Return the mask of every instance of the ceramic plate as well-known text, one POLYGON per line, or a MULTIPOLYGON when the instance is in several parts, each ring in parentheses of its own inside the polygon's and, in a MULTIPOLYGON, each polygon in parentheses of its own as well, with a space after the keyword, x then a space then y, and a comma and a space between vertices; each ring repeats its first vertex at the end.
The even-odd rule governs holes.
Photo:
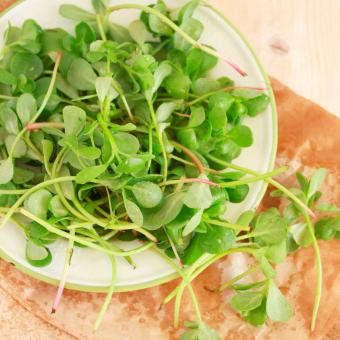
MULTIPOLYGON (((245 86, 270 87, 268 80, 255 55, 249 45, 238 31, 223 15, 207 7, 200 7, 195 16, 204 24, 205 28, 201 41, 215 47, 222 55, 235 61, 248 73, 248 77, 241 77, 223 63, 219 64, 211 76, 228 76, 234 79, 237 85, 245 86)), ((271 104, 265 112, 255 118, 248 119, 245 123, 252 129, 254 137, 254 143, 252 147, 245 149, 235 163, 262 172, 266 172, 273 168, 277 142, 277 119, 273 94, 268 90, 272 98, 271 104)), ((47 282, 56 284, 61 274, 65 256, 66 242, 59 240, 50 247, 53 254, 53 261, 49 266, 42 268, 31 267, 25 260, 25 238, 22 232, 14 225, 8 224, 0 231, 0 251, 2 256, 13 263, 21 270, 36 278, 47 282)), ((59 16, 58 11, 59 6, 64 3, 69 3, 90 9, 90 0, 25 0, 18 3, 0 17, 0 31, 1 37, 9 22, 13 25, 21 25, 26 18, 33 18, 42 26, 46 28, 62 27, 68 30, 72 29, 73 23, 59 16)), ((111 280, 111 265, 107 256, 97 251, 76 247, 68 277, 68 288, 91 291, 105 291, 111 280)), ((123 259, 118 259, 117 290, 134 290, 152 286, 168 281, 176 276, 173 269, 155 254, 149 250, 134 257, 137 268, 133 270, 123 259)), ((252 185, 247 199, 241 204, 230 205, 229 214, 229 219, 234 220, 244 209, 255 209, 259 203, 265 191, 265 183, 257 183, 252 185)), ((139 12, 134 10, 124 10, 112 15, 112 20, 125 26, 133 20, 137 19, 139 12)), ((182 6, 185 1, 177 0, 166 0, 168 6, 174 8, 182 6)), ((115 0, 110 3, 123 3, 134 2, 130 0, 115 0)), ((150 4, 151 0, 139 0, 135 3, 150 4)), ((135 244, 125 244, 124 248, 133 248, 135 244)))

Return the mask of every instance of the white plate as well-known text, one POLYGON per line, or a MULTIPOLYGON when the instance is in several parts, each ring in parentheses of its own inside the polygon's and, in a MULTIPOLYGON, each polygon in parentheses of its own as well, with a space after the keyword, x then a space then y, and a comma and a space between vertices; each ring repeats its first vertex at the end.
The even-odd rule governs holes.
MULTIPOLYGON (((243 78, 221 62, 214 71, 212 76, 228 76, 234 79, 237 85, 264 87, 270 87, 268 80, 255 55, 245 40, 232 24, 223 15, 201 6, 194 15, 203 22, 205 29, 201 41, 215 47, 222 55, 233 60, 247 72, 248 76, 243 78)), ((255 118, 247 119, 246 124, 251 127, 254 135, 254 145, 243 152, 235 163, 262 172, 266 172, 273 167, 277 142, 277 119, 273 94, 269 91, 272 98, 271 104, 266 111, 255 118)), ((42 268, 31 267, 25 260, 25 238, 22 232, 14 225, 8 224, 0 232, 0 248, 1 256, 12 262, 21 270, 41 280, 56 284, 61 275, 65 254, 66 242, 60 240, 50 247, 53 254, 53 261, 49 266, 42 268)), ((44 28, 62 27, 71 31, 74 23, 59 16, 58 11, 59 6, 64 3, 69 3, 90 9, 90 0, 24 0, 5 13, 0 19, 0 34, 2 35, 9 22, 13 25, 21 25, 26 18, 33 18, 44 28)), ((72 263, 68 277, 68 288, 92 291, 103 291, 110 283, 111 278, 110 263, 106 255, 90 249, 76 248, 73 256, 72 263)), ((175 276, 172 268, 150 250, 133 257, 138 267, 133 270, 123 259, 118 259, 117 290, 133 290, 152 286, 169 280, 175 276)), ((241 204, 233 205, 229 210, 231 220, 235 219, 244 209, 255 209, 259 203, 265 190, 265 183, 257 183, 252 186, 247 199, 241 204)), ((122 10, 112 15, 112 20, 125 26, 131 21, 138 17, 140 11, 130 10, 122 10)), ((167 0, 168 6, 174 8, 184 5, 184 1, 178 0, 167 0)), ((139 4, 150 4, 152 0, 134 0, 139 4)), ((129 3, 134 1, 128 0, 117 0, 110 3, 129 3)))

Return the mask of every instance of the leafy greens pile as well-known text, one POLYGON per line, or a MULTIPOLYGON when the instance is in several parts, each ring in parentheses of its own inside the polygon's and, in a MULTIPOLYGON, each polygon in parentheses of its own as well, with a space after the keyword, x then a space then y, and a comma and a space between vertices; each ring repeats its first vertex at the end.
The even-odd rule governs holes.
MULTIPOLYGON (((301 173, 298 178, 301 188, 288 190, 271 178, 285 171, 285 167, 263 174, 231 164, 243 149, 253 144, 252 132, 243 122, 245 117, 253 117, 265 110, 271 100, 264 89, 237 87, 229 77, 212 79, 206 74, 217 65, 220 56, 214 49, 198 42, 203 30, 203 24, 192 16, 200 1, 192 0, 179 10, 171 11, 162 0, 150 6, 128 4, 109 7, 106 0, 92 0, 95 14, 72 5, 61 5, 60 14, 67 18, 78 22, 73 35, 60 28, 43 30, 34 20, 26 20, 21 28, 9 26, 4 37, 5 44, 0 53, 0 211, 3 226, 10 219, 22 229, 27 238, 26 259, 33 266, 47 266, 53 259, 48 246, 59 238, 68 239, 68 245, 64 271, 52 311, 57 309, 63 290, 74 247, 89 247, 106 253, 112 261, 112 284, 95 326, 100 324, 115 288, 116 256, 124 257, 133 268, 133 255, 151 248, 170 263, 184 280, 162 303, 175 299, 175 326, 179 325, 179 312, 183 291, 187 288, 192 298, 198 320, 186 324, 189 330, 183 334, 182 339, 218 339, 218 334, 203 323, 191 281, 214 262, 233 252, 244 252, 253 256, 257 264, 218 289, 233 288, 237 294, 231 299, 231 306, 253 325, 261 325, 269 318, 275 321, 288 321, 292 313, 290 305, 273 281, 276 273, 272 265, 280 262, 292 251, 314 244, 319 275, 313 321, 314 325, 321 294, 321 261, 316 238, 329 239, 339 235, 339 209, 330 205, 319 205, 319 209, 331 213, 313 225, 314 214, 311 209, 321 197, 319 187, 325 175, 324 169, 318 170, 309 182, 301 173), (261 213, 244 212, 235 223, 228 222, 224 217, 230 203, 240 203, 247 197, 250 182, 265 181, 277 188, 272 195, 288 197, 290 202, 282 213, 273 208, 261 213), (140 18, 125 28, 110 21, 109 14, 122 9, 140 9, 140 18), (255 271, 263 271, 263 281, 240 285, 239 280, 255 271), (138 240, 140 246, 128 251, 119 248, 113 240, 127 241, 138 240)), ((242 76, 246 74, 232 61, 222 60, 242 76)))

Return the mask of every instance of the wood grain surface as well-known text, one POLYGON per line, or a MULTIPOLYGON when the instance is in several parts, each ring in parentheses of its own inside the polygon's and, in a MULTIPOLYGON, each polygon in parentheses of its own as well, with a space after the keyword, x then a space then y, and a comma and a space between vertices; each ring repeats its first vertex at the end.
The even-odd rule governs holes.
POLYGON ((268 73, 281 81, 298 93, 316 102, 329 111, 340 117, 339 94, 340 60, 339 61, 340 45, 340 0, 209 0, 212 4, 221 9, 244 34, 253 46, 268 73))

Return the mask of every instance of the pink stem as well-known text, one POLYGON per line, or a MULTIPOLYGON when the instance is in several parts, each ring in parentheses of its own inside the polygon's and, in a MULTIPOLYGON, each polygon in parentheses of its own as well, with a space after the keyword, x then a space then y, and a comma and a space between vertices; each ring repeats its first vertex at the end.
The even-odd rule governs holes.
POLYGON ((211 181, 207 179, 197 178, 186 178, 188 179, 183 179, 182 182, 185 183, 191 183, 195 182, 199 183, 206 184, 217 187, 221 186, 219 184, 211 181))
POLYGON ((26 129, 27 131, 31 131, 38 130, 45 127, 63 128, 64 126, 64 124, 63 123, 53 122, 40 122, 38 123, 31 123, 27 124, 26 129))
POLYGON ((247 73, 241 69, 238 65, 231 61, 226 59, 222 59, 222 61, 230 66, 238 73, 242 76, 247 76, 247 73))
POLYGON ((66 281, 67 273, 68 273, 69 265, 64 269, 64 271, 58 287, 57 293, 52 306, 52 310, 51 312, 52 314, 55 313, 60 303, 63 293, 66 281))

